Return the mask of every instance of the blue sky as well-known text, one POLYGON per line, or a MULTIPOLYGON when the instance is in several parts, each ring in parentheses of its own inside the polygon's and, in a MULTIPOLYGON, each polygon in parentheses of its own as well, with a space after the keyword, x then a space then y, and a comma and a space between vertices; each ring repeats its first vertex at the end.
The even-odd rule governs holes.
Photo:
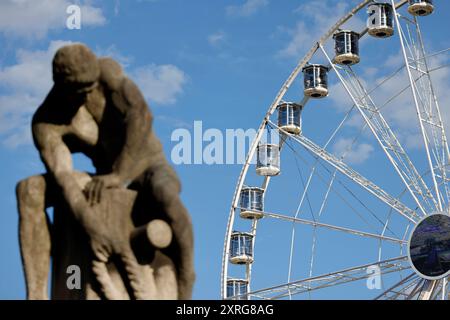
MULTIPOLYGON (((0 267, 0 299, 23 299, 25 294, 17 236, 18 219, 14 191, 16 181, 43 171, 38 155, 31 143, 29 125, 32 114, 51 86, 50 67, 51 58, 58 47, 69 42, 84 42, 100 55, 111 55, 124 66, 127 73, 141 88, 155 116, 155 130, 163 142, 168 158, 175 144, 170 137, 176 128, 193 129, 194 120, 202 120, 204 129, 257 128, 274 97, 296 63, 329 26, 358 1, 226 0, 206 1, 157 0, 73 1, 65 0, 21 1, 5 0, 0 2, 0 174, 0 201, 2 208, 0 218, 0 252, 2 256, 0 267), (66 9, 72 2, 82 6, 82 30, 65 29, 66 9)), ((237 165, 180 165, 175 167, 183 183, 182 197, 193 218, 195 238, 195 260, 197 276, 194 299, 215 299, 220 297, 220 273, 223 242, 230 203, 241 166, 237 165)), ((271 285, 285 281, 287 266, 286 251, 289 247, 290 224, 282 225, 276 222, 266 222, 259 232, 261 244, 261 267, 255 270, 255 279, 262 279, 261 285, 271 285)), ((332 94, 327 99, 310 103, 303 114, 304 131, 318 143, 323 144, 351 105, 335 76, 330 76, 332 94)), ((377 257, 376 246, 337 235, 336 239, 324 237, 322 257, 317 259, 317 273, 375 261, 377 257), (348 250, 338 255, 343 248, 348 250)), ((404 189, 370 134, 364 133, 349 157, 349 163, 394 194, 400 194, 404 189)), ((369 87, 400 65, 398 37, 384 40, 365 39, 362 45, 363 62, 357 67, 369 87)), ((267 207, 277 212, 284 210, 294 212, 302 187, 296 175, 295 154, 283 162, 283 174, 273 183, 267 207)), ((423 164, 423 152, 417 141, 417 126, 413 125, 414 114, 405 109, 409 101, 407 97, 391 107, 387 117, 419 166, 423 164)), ((436 13, 424 19, 423 29, 430 53, 450 47, 450 39, 445 35, 450 17, 450 3, 436 0, 436 13)), ((355 117, 330 150, 337 153, 346 148, 361 126, 361 120, 355 117)), ((448 107, 450 95, 448 68, 436 75, 438 93, 443 107, 448 107)), ((308 254, 299 249, 297 276, 303 276, 309 261, 308 254)), ((312 210, 318 210, 325 188, 317 182, 317 193, 311 194, 312 210)), ((300 248, 311 241, 311 229, 301 228, 297 239, 300 248)), ((355 187, 355 192, 361 195, 374 210, 389 211, 355 187)), ((295 101, 301 99, 301 84, 297 80, 287 96, 295 101)), ((361 12, 347 26, 361 29, 365 20, 365 13, 361 12)), ((90 169, 89 161, 77 155, 75 164, 82 169, 90 169)), ((338 214, 347 210, 337 198, 331 201, 338 214)), ((389 87, 377 93, 377 97, 392 95, 396 88, 389 87)), ((435 63, 442 64, 449 59, 447 54, 435 63)), ((302 167, 306 178, 309 170, 306 165, 302 167)), ((361 298, 370 294, 365 290, 361 290, 361 298)), ((249 183, 256 182, 256 177, 249 177, 249 183)), ((330 216, 330 221, 345 222, 330 216)), ((450 112, 442 117, 450 119, 450 112)), ((235 227, 249 227, 244 223, 235 227)))

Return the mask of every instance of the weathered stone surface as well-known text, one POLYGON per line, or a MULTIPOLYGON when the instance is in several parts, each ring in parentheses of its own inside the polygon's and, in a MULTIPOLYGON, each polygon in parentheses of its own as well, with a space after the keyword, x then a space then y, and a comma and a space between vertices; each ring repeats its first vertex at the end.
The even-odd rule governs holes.
POLYGON ((35 144, 47 169, 47 173, 25 179, 17 185, 17 195, 20 223, 19 237, 26 281, 28 299, 47 299, 49 256, 53 254, 52 299, 190 299, 195 276, 193 266, 193 240, 191 220, 179 197, 180 185, 176 174, 165 158, 159 141, 152 131, 152 116, 144 98, 135 84, 123 74, 119 65, 110 58, 98 58, 84 45, 76 44, 61 48, 56 54, 53 64, 54 86, 33 117, 32 127, 35 144), (75 171, 73 167, 71 153, 82 152, 91 159, 97 172, 92 175, 75 171), (81 290, 70 290, 67 285, 67 267, 76 265, 81 269, 81 290), (54 224, 50 223, 45 210, 54 207, 54 224))

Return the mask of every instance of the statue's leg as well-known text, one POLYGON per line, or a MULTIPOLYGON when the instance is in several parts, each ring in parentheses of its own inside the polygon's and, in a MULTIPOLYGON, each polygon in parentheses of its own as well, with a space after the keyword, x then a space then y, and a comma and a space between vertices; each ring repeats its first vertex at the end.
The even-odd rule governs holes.
POLYGON ((173 230, 173 240, 169 248, 163 250, 173 261, 178 272, 178 298, 183 300, 192 298, 192 291, 195 278, 193 252, 193 232, 191 219, 179 196, 180 190, 180 183, 176 174, 172 167, 167 162, 152 168, 146 173, 147 181, 150 185, 151 197, 157 201, 163 212, 165 218, 173 230))
POLYGON ((45 209, 51 205, 51 195, 56 190, 52 190, 54 185, 50 182, 47 175, 40 175, 28 178, 18 183, 16 188, 19 216, 19 236, 23 266, 25 275, 27 291, 27 299, 35 300, 38 299, 48 299, 48 277, 50 265, 50 252, 51 248, 50 225, 45 209))
POLYGON ((193 247, 194 246, 192 224, 190 216, 181 201, 178 194, 170 201, 166 203, 165 210, 170 224, 172 228, 174 237, 173 246, 169 247, 170 256, 175 258, 176 267, 178 271, 178 285, 179 299, 184 300, 192 298, 192 292, 195 279, 193 247))
POLYGON ((178 293, 177 274, 175 266, 173 262, 169 257, 158 250, 155 253, 155 257, 152 263, 152 267, 154 268, 154 277, 157 291, 158 295, 158 299, 167 300, 173 300, 178 298, 178 293))

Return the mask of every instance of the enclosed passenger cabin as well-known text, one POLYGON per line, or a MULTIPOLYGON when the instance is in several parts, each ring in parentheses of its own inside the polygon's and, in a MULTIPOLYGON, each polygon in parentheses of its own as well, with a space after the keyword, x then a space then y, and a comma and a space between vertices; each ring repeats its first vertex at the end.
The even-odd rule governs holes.
POLYGON ((360 61, 359 52, 359 40, 360 36, 358 32, 343 30, 335 33, 333 37, 335 41, 335 55, 334 62, 341 65, 354 65, 360 61))
POLYGON ((228 279, 227 282, 227 298, 233 298, 233 300, 247 300, 248 285, 248 281, 247 280, 239 279, 228 279))
POLYGON ((304 95, 308 97, 315 98, 322 98, 328 96, 328 73, 329 69, 325 66, 316 64, 312 64, 304 67, 303 69, 304 79, 304 95))
POLYGON ((245 219, 261 219, 263 216, 263 200, 264 190, 260 188, 256 187, 243 187, 240 194, 240 216, 245 219))
POLYGON ((394 28, 393 9, 391 4, 385 3, 373 3, 368 6, 368 11, 369 17, 367 22, 368 34, 374 37, 381 38, 385 38, 394 35, 394 28))
POLYGON ((230 251, 230 262, 233 264, 251 264, 253 261, 253 240, 254 236, 250 233, 238 232, 233 232, 231 236, 230 251))
POLYGON ((257 160, 256 173, 261 176, 277 176, 280 172, 280 150, 278 145, 274 144, 259 144, 257 152, 257 160))
POLYGON ((278 112, 278 127, 284 131, 294 135, 299 135, 301 132, 301 114, 302 106, 297 104, 288 102, 284 102, 277 106, 278 112))
POLYGON ((413 15, 418 16, 426 16, 431 14, 434 10, 433 1, 431 0, 409 0, 409 3, 408 12, 413 15))

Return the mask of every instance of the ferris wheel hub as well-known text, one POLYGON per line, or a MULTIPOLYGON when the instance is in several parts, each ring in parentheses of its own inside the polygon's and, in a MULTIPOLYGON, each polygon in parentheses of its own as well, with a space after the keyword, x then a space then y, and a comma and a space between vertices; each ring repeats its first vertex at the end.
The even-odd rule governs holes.
POLYGON ((446 213, 436 213, 427 216, 418 223, 411 234, 408 247, 408 256, 413 270, 421 277, 430 280, 438 280, 447 277, 450 273, 450 216, 446 213))

